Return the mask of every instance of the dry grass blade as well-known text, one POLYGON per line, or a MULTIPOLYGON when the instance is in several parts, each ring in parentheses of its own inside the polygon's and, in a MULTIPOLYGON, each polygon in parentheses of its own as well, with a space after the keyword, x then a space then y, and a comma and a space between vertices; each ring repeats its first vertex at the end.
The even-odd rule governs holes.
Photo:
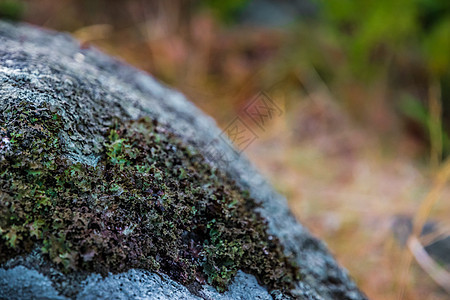
POLYGON ((447 160, 442 166, 436 177, 434 184, 432 189, 422 203, 420 209, 419 209, 415 218, 414 223, 413 235, 419 236, 426 221, 434 205, 438 200, 450 177, 450 160, 447 160))
POLYGON ((450 274, 444 269, 437 264, 428 254, 422 245, 419 241, 415 236, 411 236, 408 241, 408 247, 411 252, 414 256, 419 265, 423 268, 433 280, 447 292, 450 294, 450 274))
POLYGON ((442 157, 443 144, 442 143, 442 113, 441 94, 441 87, 439 81, 435 81, 429 86, 429 108, 430 116, 429 125, 431 148, 430 154, 431 164, 432 170, 437 170, 442 157))
MULTIPOLYGON (((436 176, 433 186, 431 190, 426 197, 422 202, 420 207, 415 217, 414 222, 413 232, 410 238, 419 236, 433 207, 438 200, 448 181, 450 177, 450 160, 448 158, 442 166, 436 176)), ((403 299, 410 267, 412 259, 412 253, 405 253, 403 264, 401 269, 403 270, 400 280, 399 299, 403 299)))
POLYGON ((441 240, 448 236, 450 236, 450 228, 447 228, 442 226, 438 226, 433 232, 423 235, 420 237, 420 241, 425 247, 432 244, 437 241, 441 240))

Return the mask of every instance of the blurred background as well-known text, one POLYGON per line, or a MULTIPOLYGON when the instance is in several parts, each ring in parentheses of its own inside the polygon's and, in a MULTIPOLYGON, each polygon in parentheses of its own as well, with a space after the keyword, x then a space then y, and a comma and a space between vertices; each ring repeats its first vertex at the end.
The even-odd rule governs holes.
POLYGON ((296 217, 329 245, 338 261, 347 268, 363 291, 372 299, 450 299, 450 184, 450 164, 446 161, 450 154, 450 0, 208 0, 151 1, 137 0, 0 0, 0 18, 23 21, 72 34, 86 47, 96 47, 154 75, 157 79, 181 91, 200 108, 215 118, 221 128, 225 128, 237 116, 250 123, 242 109, 260 92, 264 91, 283 113, 267 119, 263 128, 256 128, 258 138, 243 151, 287 199, 296 217))

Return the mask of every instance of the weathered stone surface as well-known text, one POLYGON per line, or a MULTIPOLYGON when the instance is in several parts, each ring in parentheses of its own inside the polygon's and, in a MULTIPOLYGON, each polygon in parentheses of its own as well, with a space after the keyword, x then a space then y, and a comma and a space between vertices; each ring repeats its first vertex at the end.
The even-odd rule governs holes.
MULTIPOLYGON (((290 292, 290 297, 302 299, 366 299, 354 283, 328 252, 325 245, 310 234, 290 213, 285 198, 275 192, 262 176, 253 168, 246 158, 231 149, 219 136, 221 132, 210 117, 206 116, 179 93, 163 86, 148 75, 111 58, 94 49, 82 49, 78 43, 67 35, 42 30, 26 25, 16 25, 0 22, 0 112, 18 103, 47 104, 51 110, 60 112, 64 127, 58 135, 65 156, 72 161, 95 167, 100 160, 99 153, 105 142, 104 130, 112 125, 113 117, 123 120, 135 120, 147 116, 158 121, 162 125, 204 154, 213 146, 233 158, 227 165, 218 165, 214 160, 209 163, 224 172, 261 205, 257 210, 267 221, 269 234, 278 238, 287 256, 292 257, 300 269, 301 279, 290 292)), ((288 298, 279 291, 269 291, 258 284, 254 276, 239 271, 226 292, 221 294, 206 283, 194 294, 186 287, 174 281, 166 275, 135 269, 103 278, 96 274, 66 274, 40 261, 40 254, 32 253, 26 256, 12 259, 0 268, 0 297, 11 299, 63 299, 67 296, 79 299, 111 298, 116 299, 170 299, 269 299, 273 297, 283 299, 288 298)), ((0 145, 0 158, 8 146, 6 139, 0 145)))

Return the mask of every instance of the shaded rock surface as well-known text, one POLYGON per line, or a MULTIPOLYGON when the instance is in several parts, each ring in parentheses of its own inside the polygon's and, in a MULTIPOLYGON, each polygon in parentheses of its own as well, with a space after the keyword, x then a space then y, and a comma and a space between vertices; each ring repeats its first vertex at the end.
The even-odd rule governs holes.
MULTIPOLYGON (((205 284, 194 294, 186 287, 163 274, 137 269, 105 277, 87 273, 66 274, 44 263, 39 263, 39 254, 29 254, 25 257, 14 258, 0 267, 0 296, 9 299, 63 299, 67 297, 82 299, 112 298, 117 299, 170 299, 262 299, 294 297, 300 299, 366 299, 345 271, 339 267, 322 242, 313 237, 290 213, 285 198, 275 192, 262 176, 251 165, 247 159, 232 149, 227 142, 219 137, 221 132, 210 117, 206 116, 179 93, 163 86, 148 75, 111 58, 94 49, 82 49, 79 44, 68 35, 46 31, 26 25, 16 25, 0 22, 0 111, 4 111, 8 106, 24 102, 39 104, 44 103, 61 112, 65 126, 59 136, 65 156, 72 161, 95 167, 100 158, 98 152, 105 142, 104 137, 100 132, 111 125, 112 116, 124 120, 135 120, 147 116, 154 119, 206 156, 212 147, 224 153, 229 159, 225 165, 211 159, 210 164, 221 170, 260 204, 258 211, 267 221, 269 234, 278 238, 287 256, 291 257, 299 267, 301 278, 288 295, 275 291, 270 292, 264 287, 260 286, 254 276, 239 271, 226 292, 220 294, 211 286, 205 284)), ((0 143, 0 150, 6 151, 8 146, 6 140, 0 143)))

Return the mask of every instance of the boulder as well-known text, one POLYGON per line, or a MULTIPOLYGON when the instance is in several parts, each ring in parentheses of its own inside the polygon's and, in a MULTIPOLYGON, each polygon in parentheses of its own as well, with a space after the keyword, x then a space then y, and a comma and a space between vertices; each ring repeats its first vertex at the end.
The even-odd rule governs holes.
POLYGON ((212 119, 204 114, 181 94, 163 85, 150 76, 106 55, 95 49, 83 47, 68 35, 36 28, 29 25, 0 22, 0 297, 11 299, 238 299, 364 299, 364 295, 329 253, 324 243, 313 237, 292 215, 284 198, 273 189, 244 156, 232 148, 212 119), (227 157, 226 163, 211 155, 211 151, 227 157))

